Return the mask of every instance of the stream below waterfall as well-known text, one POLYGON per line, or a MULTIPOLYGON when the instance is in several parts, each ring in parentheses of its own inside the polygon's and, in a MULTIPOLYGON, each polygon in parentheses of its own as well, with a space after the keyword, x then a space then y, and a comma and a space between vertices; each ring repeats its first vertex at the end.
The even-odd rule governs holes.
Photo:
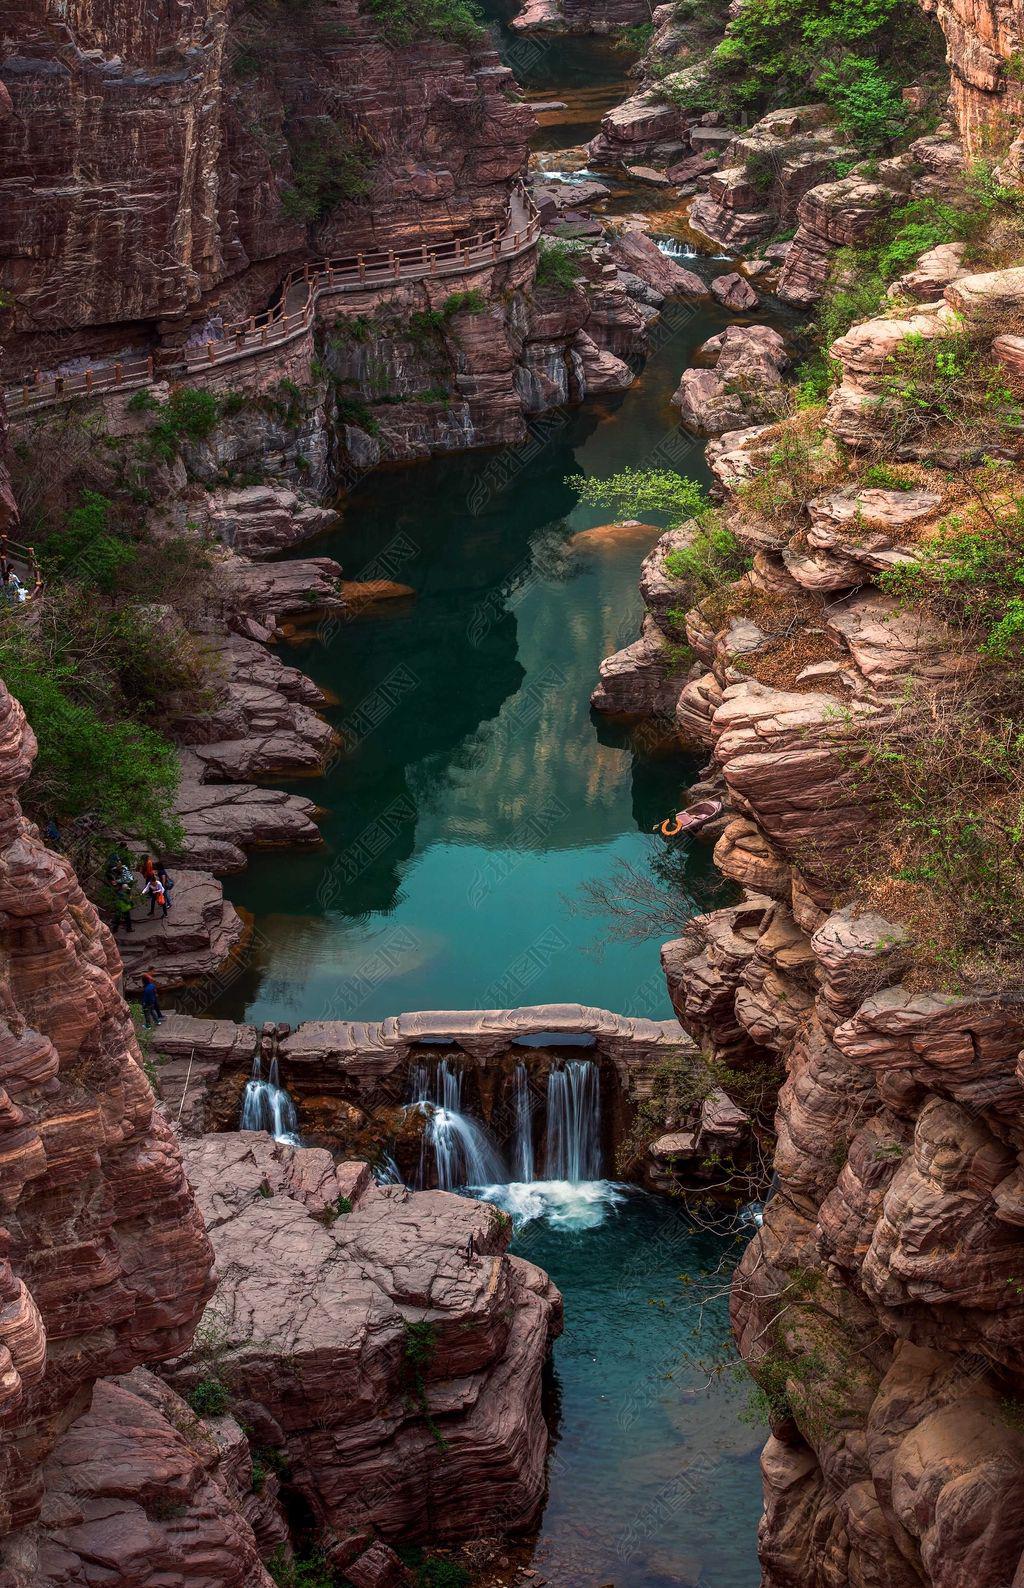
MULTIPOLYGON (((697 346, 731 319, 713 304, 668 303, 641 378, 627 393, 539 420, 523 448, 458 456, 365 479, 344 505, 343 524, 314 551, 340 560, 349 579, 385 577, 414 587, 416 601, 332 626, 309 644, 280 651, 328 691, 347 748, 325 778, 293 785, 323 807, 324 850, 256 855, 225 889, 257 922, 248 967, 211 1012, 249 1020, 378 1019, 403 1010, 496 1007, 568 1000, 660 1019, 671 1013, 657 952, 666 930, 609 943, 606 923, 579 908, 587 884, 615 882, 617 863, 663 868, 668 883, 702 909, 723 897, 704 847, 669 852, 650 829, 677 805, 698 771, 697 758, 646 754, 625 729, 592 717, 588 703, 601 659, 639 634, 638 571, 657 529, 589 535, 609 514, 581 506, 565 477, 654 465, 707 479, 702 442, 683 435, 668 400, 697 346)), ((500 1141, 463 1105, 461 1073, 445 1059, 412 1070, 407 1105, 426 1115, 418 1181, 489 1199, 514 1218, 514 1251, 545 1268, 566 1297, 565 1331, 555 1346, 546 1391, 552 1435, 547 1503, 537 1530, 509 1548, 508 1564, 530 1568, 539 1588, 750 1588, 757 1578, 758 1452, 765 1433, 741 1418, 747 1391, 724 1374, 709 1390, 707 1369, 729 1337, 725 1288, 742 1240, 696 1227, 682 1204, 607 1180, 595 1066, 560 1062, 538 1095, 514 1077, 508 1130, 500 1141)), ((630 57, 595 39, 520 39, 500 27, 501 51, 533 95, 566 100, 566 112, 546 112, 535 146, 554 169, 561 151, 592 136, 602 111, 628 95, 630 57)), ((254 1075, 245 1098, 251 1117, 288 1139, 291 1120, 275 1075, 254 1075)), ((617 182, 613 206, 660 212, 656 230, 687 236, 664 197, 617 182)), ((686 262, 709 276, 724 268, 709 257, 686 262)))

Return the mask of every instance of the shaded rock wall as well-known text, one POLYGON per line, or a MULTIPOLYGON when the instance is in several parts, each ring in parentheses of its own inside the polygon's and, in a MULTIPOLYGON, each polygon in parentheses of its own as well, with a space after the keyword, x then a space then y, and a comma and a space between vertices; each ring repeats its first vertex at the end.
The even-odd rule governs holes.
POLYGON ((1018 134, 1024 108, 1024 89, 1014 64, 1022 45, 1022 18, 1019 5, 1012 0, 922 0, 923 10, 934 14, 946 37, 951 83, 951 103, 968 154, 974 158, 1001 157, 1018 134))
POLYGON ((510 180, 524 167, 531 114, 510 93, 511 79, 485 38, 468 48, 431 40, 395 47, 356 0, 287 8, 202 0, 128 12, 84 0, 59 18, 38 0, 7 24, 8 50, 0 75, 10 103, 0 122, 0 282, 13 298, 11 356, 29 364, 122 346, 180 316, 194 317, 214 305, 227 316, 263 307, 290 265, 305 257, 424 242, 482 229, 502 218, 510 180), (296 183, 309 194, 310 147, 333 137, 354 151, 368 191, 337 202, 295 204, 296 183))

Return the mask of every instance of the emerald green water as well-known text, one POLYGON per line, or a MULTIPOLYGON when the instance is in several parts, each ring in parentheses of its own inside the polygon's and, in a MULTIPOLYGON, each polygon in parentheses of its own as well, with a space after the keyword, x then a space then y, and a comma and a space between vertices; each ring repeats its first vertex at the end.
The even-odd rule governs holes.
POLYGON ((739 1254, 733 1242, 693 1229, 678 1203, 629 1191, 598 1227, 573 1233, 539 1221, 525 1226, 512 1248, 547 1270, 566 1298, 566 1331, 554 1347, 548 1409, 553 1433, 547 1504, 536 1538, 530 1541, 530 1564, 552 1588, 752 1588, 758 1579, 755 1542, 760 1503, 758 1453, 765 1434, 741 1419, 747 1392, 727 1375, 708 1390, 705 1367, 729 1336, 725 1301, 712 1299, 700 1316, 695 1297, 720 1290, 720 1283, 701 1279, 739 1254))
MULTIPOLYGON (((254 855, 246 872, 228 882, 229 895, 257 917, 252 961, 220 1010, 253 1019, 376 1018, 410 1009, 485 1007, 568 1000, 660 1018, 671 1013, 656 951, 665 928, 647 940, 608 943, 606 922, 573 911, 588 880, 614 880, 620 859, 646 871, 667 849, 650 829, 675 808, 698 768, 693 757, 651 755, 632 746, 629 733, 592 717, 588 702, 602 657, 634 639, 639 630, 638 568, 657 531, 579 542, 572 537, 608 518, 607 511, 581 507, 565 478, 576 472, 603 474, 650 459, 704 477, 702 446, 679 433, 668 399, 694 346, 725 322, 723 316, 672 305, 640 384, 618 400, 541 418, 529 443, 511 452, 471 454, 369 478, 351 495, 339 530, 315 549, 340 561, 349 579, 383 576, 413 587, 416 599, 389 613, 332 623, 313 642, 281 655, 306 671, 339 702, 329 713, 346 745, 327 777, 294 785, 324 808, 323 850, 254 855)), ((685 865, 685 880, 703 905, 714 893, 708 851, 697 845, 685 865)))

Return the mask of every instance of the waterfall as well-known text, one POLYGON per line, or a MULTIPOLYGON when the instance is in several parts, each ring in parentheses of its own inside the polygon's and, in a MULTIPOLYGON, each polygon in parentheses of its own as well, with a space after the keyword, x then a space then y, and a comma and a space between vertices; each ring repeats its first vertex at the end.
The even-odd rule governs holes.
POLYGON ((546 1179, 576 1183, 598 1179, 601 1174, 601 1130, 599 1069, 592 1060, 570 1060, 560 1069, 549 1072, 547 1100, 547 1140, 545 1162, 546 1179))
POLYGON ((523 1183, 533 1182, 535 1175, 532 1124, 532 1102, 528 1073, 525 1065, 520 1063, 515 1066, 513 1085, 514 1117, 513 1177, 516 1182, 523 1183))
POLYGON ((487 1185, 507 1180, 507 1171, 499 1153, 480 1124, 463 1112, 461 1107, 462 1073, 445 1058, 437 1068, 432 1097, 429 1070, 425 1064, 414 1065, 410 1076, 411 1106, 420 1108, 428 1116, 422 1139, 418 1183, 421 1187, 427 1183, 428 1154, 432 1154, 437 1188, 447 1190, 468 1185, 487 1185))
POLYGON ((252 1072, 243 1094, 239 1126, 241 1130, 268 1131, 276 1140, 293 1145, 301 1145, 295 1106, 288 1092, 280 1083, 277 1058, 272 1060, 267 1081, 263 1079, 260 1057, 258 1053, 254 1058, 252 1072))
POLYGON ((672 237, 666 237, 655 238, 658 250, 668 257, 674 259, 687 259, 697 257, 697 249, 692 245, 672 237))

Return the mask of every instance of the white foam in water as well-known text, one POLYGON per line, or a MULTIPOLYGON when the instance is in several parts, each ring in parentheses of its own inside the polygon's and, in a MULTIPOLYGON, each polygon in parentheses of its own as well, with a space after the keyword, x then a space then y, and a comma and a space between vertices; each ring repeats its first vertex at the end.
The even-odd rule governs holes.
POLYGON ((554 1228, 572 1231, 581 1231, 601 1226, 611 1211, 625 1200, 626 1192, 624 1187, 612 1181, 600 1180, 573 1183, 562 1179, 522 1183, 496 1184, 473 1188, 478 1199, 494 1204, 510 1215, 516 1230, 535 1220, 542 1220, 554 1228))

